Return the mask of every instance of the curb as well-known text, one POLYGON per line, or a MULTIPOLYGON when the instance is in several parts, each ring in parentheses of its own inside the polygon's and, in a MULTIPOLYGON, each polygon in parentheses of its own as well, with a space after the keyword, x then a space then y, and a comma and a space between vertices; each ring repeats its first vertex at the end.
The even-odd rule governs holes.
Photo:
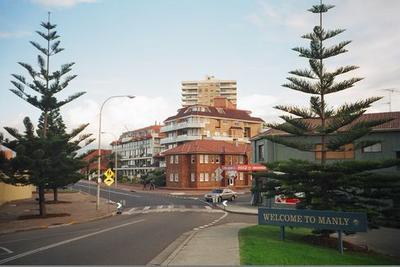
POLYGON ((224 211, 224 215, 217 219, 207 225, 199 226, 190 231, 186 232, 181 235, 167 247, 146 265, 159 266, 165 266, 169 264, 180 252, 185 245, 192 239, 194 235, 200 232, 200 231, 214 226, 214 224, 220 221, 225 218, 228 214, 224 211))
POLYGON ((24 228, 9 230, 4 231, 0 232, 0 235, 13 233, 20 232, 35 230, 46 229, 56 228, 61 227, 69 226, 74 224, 78 224, 85 223, 110 217, 115 216, 116 214, 116 212, 112 212, 111 214, 106 214, 106 215, 93 218, 87 220, 79 221, 72 221, 68 223, 60 224, 54 224, 38 226, 32 227, 24 228))
POLYGON ((242 211, 238 211, 230 210, 220 206, 221 205, 217 205, 218 208, 224 211, 235 214, 250 215, 256 215, 257 217, 258 213, 253 213, 242 211))
POLYGON ((159 254, 148 263, 146 264, 149 265, 156 266, 167 265, 171 262, 182 249, 193 237, 198 231, 197 231, 191 230, 193 231, 186 232, 184 233, 180 236, 168 246, 159 254))

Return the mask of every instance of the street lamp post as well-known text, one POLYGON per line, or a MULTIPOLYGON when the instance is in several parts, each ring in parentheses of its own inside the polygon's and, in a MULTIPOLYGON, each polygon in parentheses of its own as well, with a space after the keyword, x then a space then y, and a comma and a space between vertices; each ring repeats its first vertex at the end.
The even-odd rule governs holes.
MULTIPOLYGON (((117 171, 117 161, 118 157, 117 152, 117 145, 115 145, 115 152, 114 150, 115 156, 114 164, 115 178, 115 187, 117 187, 118 172, 117 171)), ((109 134, 113 136, 114 140, 118 140, 115 134, 114 134, 110 132, 101 132, 104 134, 109 134)))
POLYGON ((111 96, 106 99, 102 104, 100 109, 99 120, 98 142, 98 170, 97 189, 97 194, 96 209, 99 210, 100 206, 100 193, 101 173, 101 125, 102 111, 104 106, 106 102, 113 98, 127 97, 131 99, 132 99, 136 96, 126 95, 119 95, 117 96, 111 96))

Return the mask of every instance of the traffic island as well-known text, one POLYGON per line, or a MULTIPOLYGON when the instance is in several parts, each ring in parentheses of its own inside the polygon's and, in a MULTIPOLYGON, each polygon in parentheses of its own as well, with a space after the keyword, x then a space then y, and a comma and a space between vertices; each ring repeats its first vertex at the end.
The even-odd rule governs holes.
MULTIPOLYGON (((59 194, 59 202, 56 204, 46 204, 47 216, 43 217, 39 217, 38 204, 36 200, 36 195, 30 199, 15 201, 6 203, 0 206, 0 234, 26 230, 48 228, 85 222, 107 217, 116 213, 116 204, 107 204, 107 200, 101 198, 100 210, 96 210, 96 197, 94 196, 78 192, 71 192, 59 194)), ((46 199, 51 200, 53 195, 50 193, 46 195, 46 199)))
POLYGON ((361 248, 354 249, 356 246, 347 244, 347 248, 345 243, 345 253, 342 255, 334 248, 324 246, 327 242, 321 242, 315 245, 315 237, 308 238, 311 234, 311 230, 303 228, 293 228, 287 227, 285 234, 285 240, 281 241, 281 233, 279 227, 266 225, 259 225, 241 229, 239 232, 240 260, 242 265, 396 265, 400 264, 400 259, 395 258, 379 254, 372 251, 363 252, 353 251, 361 248))

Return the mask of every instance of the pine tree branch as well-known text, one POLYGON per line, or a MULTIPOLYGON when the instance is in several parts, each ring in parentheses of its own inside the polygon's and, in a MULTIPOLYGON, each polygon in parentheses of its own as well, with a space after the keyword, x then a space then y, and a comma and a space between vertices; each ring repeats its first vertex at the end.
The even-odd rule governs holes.
POLYGON ((31 77, 31 78, 36 79, 34 78, 38 75, 37 74, 32 67, 32 66, 26 63, 20 62, 18 62, 18 64, 27 70, 31 77))
POLYGON ((48 56, 49 51, 48 53, 47 49, 44 48, 40 46, 41 45, 33 41, 30 41, 31 44, 41 52, 45 55, 48 56))
POLYGON ((354 84, 364 79, 362 78, 350 78, 352 79, 345 80, 334 84, 328 88, 325 89, 325 94, 329 94, 341 91, 347 89, 348 89, 354 86, 354 84))
POLYGON ((336 77, 336 76, 347 73, 348 72, 359 68, 358 66, 350 65, 352 66, 347 66, 338 68, 338 69, 331 73, 330 74, 336 77))
POLYGON ((295 90, 310 94, 319 94, 318 89, 311 83, 307 81, 302 79, 298 79, 294 77, 289 77, 286 79, 292 82, 281 85, 284 87, 286 87, 295 90))
POLYGON ((52 30, 52 29, 56 28, 57 25, 56 24, 52 24, 49 22, 43 22, 42 21, 41 26, 48 30, 52 30))
POLYGON ((64 105, 72 101, 86 93, 87 92, 80 92, 78 93, 77 93, 68 97, 68 98, 62 101, 60 101, 56 104, 56 108, 59 108, 64 105))
POLYGON ((351 114, 359 112, 360 110, 364 110, 370 107, 372 103, 373 103, 383 98, 381 97, 371 97, 364 100, 361 100, 354 103, 349 104, 345 104, 339 107, 336 111, 334 116, 344 116, 347 114, 351 114))
POLYGON ((281 110, 286 112, 300 117, 304 119, 313 118, 315 118, 315 114, 308 109, 294 106, 289 106, 280 105, 273 107, 276 109, 281 110))
POLYGON ((316 79, 317 77, 309 70, 293 70, 295 71, 291 71, 288 73, 302 77, 308 78, 311 79, 316 79))
POLYGON ((291 116, 287 116, 283 115, 279 117, 284 120, 295 128, 300 130, 301 132, 305 133, 309 132, 310 133, 314 131, 314 128, 312 124, 306 120, 298 118, 295 118, 291 116))
POLYGON ((323 5, 313 5, 311 9, 309 9, 307 10, 313 13, 324 13, 328 11, 330 9, 336 6, 332 5, 327 5, 321 4, 323 5))

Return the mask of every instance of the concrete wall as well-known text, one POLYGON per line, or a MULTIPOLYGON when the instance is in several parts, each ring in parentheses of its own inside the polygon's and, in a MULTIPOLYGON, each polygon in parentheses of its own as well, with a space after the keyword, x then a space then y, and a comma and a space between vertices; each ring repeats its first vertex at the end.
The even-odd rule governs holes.
POLYGON ((31 198, 32 196, 32 192, 34 188, 30 185, 26 186, 15 186, 3 183, 0 183, 0 205, 6 202, 12 201, 15 200, 31 198))

